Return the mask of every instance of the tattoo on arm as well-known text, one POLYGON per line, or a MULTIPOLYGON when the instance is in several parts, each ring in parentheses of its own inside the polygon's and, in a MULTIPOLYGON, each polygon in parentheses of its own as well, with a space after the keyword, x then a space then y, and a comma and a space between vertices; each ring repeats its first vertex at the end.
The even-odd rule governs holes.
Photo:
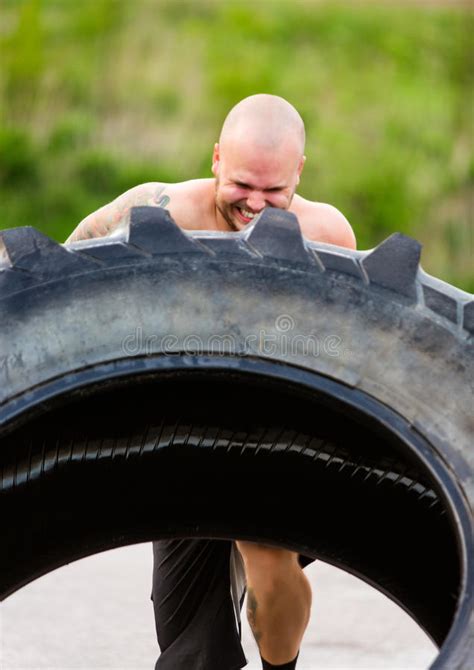
POLYGON ((170 201, 170 197, 167 195, 162 195, 166 187, 161 185, 156 191, 153 198, 153 204, 159 207, 166 208, 170 201))
POLYGON ((65 243, 106 236, 119 227, 122 223, 126 223, 131 207, 142 205, 156 206, 166 208, 170 201, 170 197, 163 194, 167 185, 161 185, 157 188, 153 185, 153 192, 148 184, 132 189, 133 193, 127 192, 111 203, 105 206, 83 219, 66 241, 65 243))
POLYGON ((256 619, 257 601, 253 589, 249 586, 247 597, 247 616, 249 624, 255 639, 257 643, 261 640, 262 634, 258 629, 256 619))
POLYGON ((170 201, 170 197, 166 195, 163 195, 159 200, 157 203, 158 206, 164 208, 168 205, 170 201))
POLYGON ((130 208, 124 207, 117 207, 112 203, 103 209, 93 213, 86 217, 76 228, 66 242, 70 242, 106 236, 111 231, 118 227, 122 219, 127 213, 130 208))

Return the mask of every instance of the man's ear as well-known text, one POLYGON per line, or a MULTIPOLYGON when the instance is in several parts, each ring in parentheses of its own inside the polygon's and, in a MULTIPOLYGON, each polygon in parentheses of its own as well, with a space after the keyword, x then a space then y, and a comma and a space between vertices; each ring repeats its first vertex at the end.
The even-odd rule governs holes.
POLYGON ((306 156, 304 154, 301 158, 298 170, 298 176, 300 176, 303 170, 304 165, 306 160, 306 156))
POLYGON ((219 144, 215 143, 213 152, 212 163, 212 173, 216 176, 218 172, 219 162, 220 158, 219 151, 219 144))
POLYGON ((297 175, 297 184, 301 183, 300 182, 300 177, 303 170, 304 165, 306 160, 306 156, 303 155, 301 158, 298 168, 297 175))

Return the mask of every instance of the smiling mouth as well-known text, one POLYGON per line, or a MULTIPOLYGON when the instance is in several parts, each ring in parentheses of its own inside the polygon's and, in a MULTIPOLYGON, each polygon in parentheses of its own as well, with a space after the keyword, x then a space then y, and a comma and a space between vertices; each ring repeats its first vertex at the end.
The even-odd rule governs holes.
POLYGON ((254 219, 254 217, 260 212, 251 212, 251 211, 241 207, 237 206, 235 206, 238 216, 239 219, 245 223, 248 223, 254 219))

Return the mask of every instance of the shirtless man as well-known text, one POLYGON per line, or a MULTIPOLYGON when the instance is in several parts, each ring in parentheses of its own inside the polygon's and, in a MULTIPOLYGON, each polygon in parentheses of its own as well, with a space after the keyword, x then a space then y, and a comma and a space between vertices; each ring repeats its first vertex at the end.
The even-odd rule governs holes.
MULTIPOLYGON (((179 226, 187 230, 205 229, 231 232, 243 230, 266 206, 288 210, 297 216, 303 235, 308 239, 356 249, 354 233, 346 218, 334 207, 328 204, 308 201, 295 193, 305 161, 304 151, 305 133, 303 121, 295 108, 281 97, 259 94, 244 99, 231 110, 224 122, 219 141, 214 147, 212 162, 213 178, 192 180, 175 184, 149 183, 136 186, 84 219, 65 242, 70 242, 106 235, 126 223, 130 207, 142 205, 165 207, 179 226)), ((298 561, 298 554, 292 551, 244 541, 235 541, 243 561, 247 588, 247 617, 259 648, 264 670, 275 668, 290 670, 295 669, 302 638, 310 616, 311 600, 310 585, 298 561)), ((221 662, 211 669, 209 661, 197 661, 196 667, 212 670, 233 670, 244 666, 233 656, 226 668, 221 662)), ((183 664, 179 654, 167 665, 162 652, 163 665, 158 658, 156 668, 192 669, 188 660, 183 664)), ((196 650, 208 641, 197 634, 196 650)), ((156 621, 159 640, 161 622, 156 621)), ((155 571, 158 560, 155 551, 155 571)), ((160 552, 160 564, 165 560, 160 552)), ((160 543, 153 543, 160 550, 160 543)))

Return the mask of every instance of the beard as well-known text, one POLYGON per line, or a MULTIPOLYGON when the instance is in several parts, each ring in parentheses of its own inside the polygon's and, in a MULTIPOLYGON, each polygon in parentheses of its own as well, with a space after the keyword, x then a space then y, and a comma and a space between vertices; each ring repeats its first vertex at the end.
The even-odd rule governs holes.
POLYGON ((235 223, 232 217, 231 212, 231 206, 226 204, 222 206, 216 197, 216 207, 226 222, 234 232, 238 232, 241 230, 235 223))
POLYGON ((232 216, 232 212, 231 211, 233 206, 225 201, 221 202, 218 195, 219 187, 219 178, 217 175, 215 178, 215 205, 218 211, 219 211, 223 218, 230 227, 232 231, 237 232, 241 230, 236 224, 232 216))

